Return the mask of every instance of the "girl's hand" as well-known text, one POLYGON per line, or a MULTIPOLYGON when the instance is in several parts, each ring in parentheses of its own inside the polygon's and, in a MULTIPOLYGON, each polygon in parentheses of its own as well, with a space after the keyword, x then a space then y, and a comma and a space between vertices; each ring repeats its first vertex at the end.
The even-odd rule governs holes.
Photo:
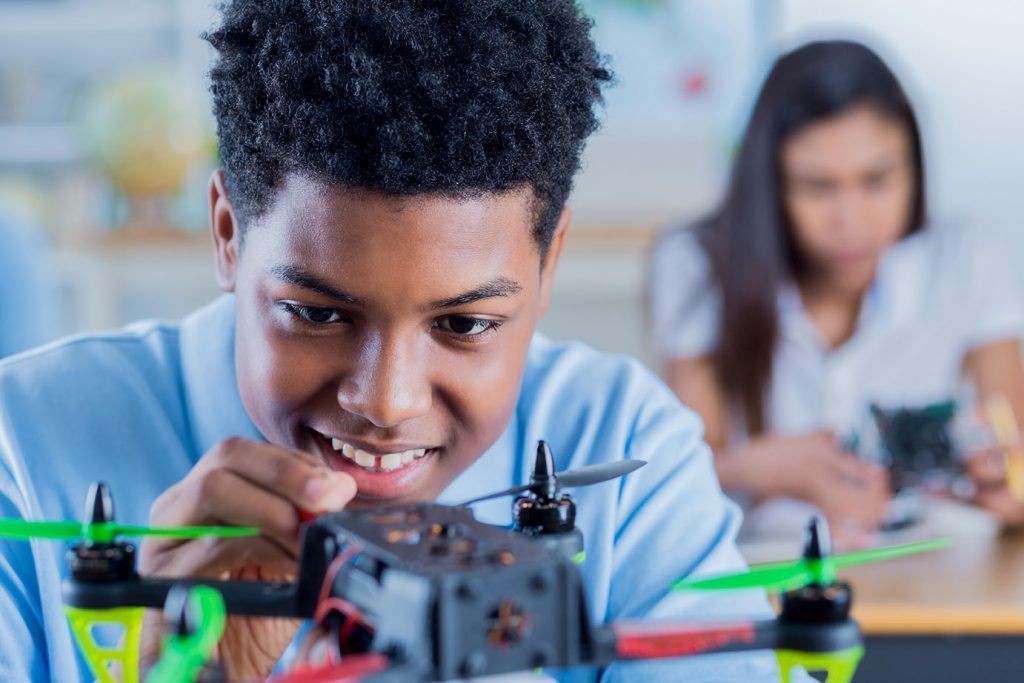
POLYGON ((837 540, 847 546, 864 545, 884 521, 891 493, 887 471, 879 466, 861 459, 843 449, 830 431, 821 431, 799 436, 765 436, 750 442, 739 451, 729 456, 730 479, 740 487, 752 491, 762 500, 774 497, 786 497, 806 501, 818 507, 825 516, 837 540))
MULTIPOLYGON (((1013 493, 1008 482, 1006 460, 1008 446, 993 446, 976 451, 968 456, 965 462, 965 469, 975 486, 976 490, 972 502, 992 513, 1005 528, 1024 528, 1024 502, 1013 493)), ((1015 444, 1012 449, 1019 448, 1015 444)))

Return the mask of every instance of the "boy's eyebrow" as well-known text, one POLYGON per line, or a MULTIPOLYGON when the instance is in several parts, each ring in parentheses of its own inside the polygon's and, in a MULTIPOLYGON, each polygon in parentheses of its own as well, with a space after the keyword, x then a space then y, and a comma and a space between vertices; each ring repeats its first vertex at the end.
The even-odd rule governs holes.
POLYGON ((456 307, 484 299, 498 297, 510 297, 520 292, 523 288, 516 282, 504 276, 500 276, 469 291, 453 297, 433 302, 428 307, 432 309, 442 309, 456 307))
POLYGON ((295 266, 287 265, 279 265, 270 269, 271 274, 283 281, 313 291, 326 297, 357 306, 365 306, 365 302, 359 298, 336 289, 325 283, 311 274, 295 266))
MULTIPOLYGON (((338 290, 311 274, 295 266, 279 265, 270 269, 271 274, 283 281, 315 292, 338 301, 358 306, 366 306, 365 302, 358 297, 338 290)), ((522 287, 516 282, 504 276, 500 276, 469 291, 456 296, 432 302, 427 308, 434 309, 452 308, 488 298, 513 296, 521 291, 522 287)))

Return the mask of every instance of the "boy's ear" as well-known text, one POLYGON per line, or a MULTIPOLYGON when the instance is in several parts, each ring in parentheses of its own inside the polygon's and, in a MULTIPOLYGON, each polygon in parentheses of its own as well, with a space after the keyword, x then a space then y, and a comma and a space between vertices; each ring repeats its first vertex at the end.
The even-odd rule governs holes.
POLYGON ((572 215, 570 207, 565 206, 562 210, 541 268, 541 291, 540 314, 543 315, 547 312, 550 302, 556 267, 560 257, 572 215))
POLYGON ((215 265, 218 286, 224 291, 233 292, 235 287, 240 240, 239 226, 234 214, 232 205, 227 193, 223 170, 218 168, 212 174, 209 186, 210 227, 215 249, 215 265))

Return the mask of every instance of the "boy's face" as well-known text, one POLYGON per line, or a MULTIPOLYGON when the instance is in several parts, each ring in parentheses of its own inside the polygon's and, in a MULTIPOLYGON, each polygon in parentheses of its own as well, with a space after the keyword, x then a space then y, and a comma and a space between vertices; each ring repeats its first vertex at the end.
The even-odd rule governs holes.
POLYGON ((267 213, 247 227, 243 247, 219 171, 211 182, 211 211, 220 285, 237 296, 236 369, 243 404, 262 434, 271 442, 316 454, 331 468, 348 472, 356 479, 360 503, 431 500, 498 438, 514 410, 531 335, 549 300, 550 285, 569 214, 565 214, 543 265, 532 232, 534 221, 532 193, 519 191, 459 200, 432 195, 400 198, 334 186, 296 176, 289 176, 267 213))

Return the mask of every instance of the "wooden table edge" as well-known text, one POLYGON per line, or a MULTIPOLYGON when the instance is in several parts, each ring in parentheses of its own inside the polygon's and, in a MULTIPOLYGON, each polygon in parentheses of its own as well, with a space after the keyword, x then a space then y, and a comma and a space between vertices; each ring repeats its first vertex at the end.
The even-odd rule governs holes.
POLYGON ((854 608, 854 615, 867 636, 888 635, 1024 635, 1024 606, 989 607, 981 608, 966 606, 924 606, 919 604, 862 606, 854 608))

